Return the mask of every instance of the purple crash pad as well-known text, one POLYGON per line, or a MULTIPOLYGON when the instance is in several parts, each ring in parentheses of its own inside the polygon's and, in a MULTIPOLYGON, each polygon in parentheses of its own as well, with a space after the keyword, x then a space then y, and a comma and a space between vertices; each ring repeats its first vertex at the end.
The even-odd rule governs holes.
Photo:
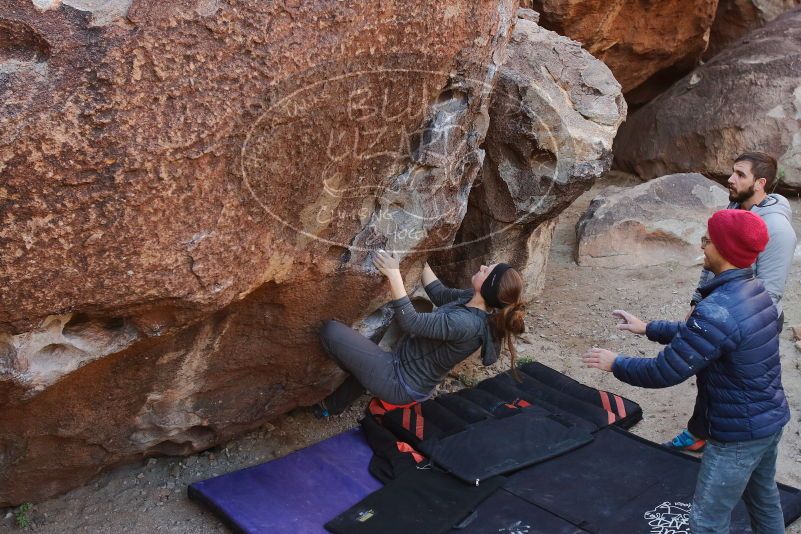
POLYGON ((278 459, 190 485, 188 489, 189 497, 207 507, 235 532, 251 534, 308 534, 326 533, 323 524, 383 486, 368 473, 368 465, 373 454, 360 429, 353 429, 278 459))

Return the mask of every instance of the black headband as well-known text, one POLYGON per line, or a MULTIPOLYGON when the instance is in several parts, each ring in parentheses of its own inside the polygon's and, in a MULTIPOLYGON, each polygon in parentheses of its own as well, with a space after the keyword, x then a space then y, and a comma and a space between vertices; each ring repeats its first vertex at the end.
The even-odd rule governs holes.
POLYGON ((511 265, 504 263, 498 263, 493 269, 481 286, 480 293, 487 304, 494 308, 498 308, 499 309, 504 307, 508 304, 501 302, 498 298, 498 294, 500 283, 504 273, 513 267, 511 265))

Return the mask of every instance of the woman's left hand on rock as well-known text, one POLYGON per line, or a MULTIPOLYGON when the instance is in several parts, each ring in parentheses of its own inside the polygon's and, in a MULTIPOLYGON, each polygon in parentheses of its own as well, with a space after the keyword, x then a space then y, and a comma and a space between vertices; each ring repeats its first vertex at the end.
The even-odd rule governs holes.
POLYGON ((388 278, 400 275, 399 264, 399 259, 395 253, 389 253, 383 250, 377 250, 373 256, 373 262, 375 266, 382 274, 388 278))

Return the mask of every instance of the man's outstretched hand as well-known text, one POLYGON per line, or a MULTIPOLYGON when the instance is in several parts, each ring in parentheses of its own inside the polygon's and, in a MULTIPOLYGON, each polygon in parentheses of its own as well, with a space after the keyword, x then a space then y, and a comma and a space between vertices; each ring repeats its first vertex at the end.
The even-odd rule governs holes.
POLYGON ((582 358, 587 367, 600 369, 607 372, 612 372, 612 367, 617 355, 609 350, 593 347, 584 354, 582 358))
POLYGON ((646 332, 647 323, 633 315, 623 310, 615 310, 612 315, 621 320, 617 325, 618 330, 625 330, 637 334, 644 335, 646 332))

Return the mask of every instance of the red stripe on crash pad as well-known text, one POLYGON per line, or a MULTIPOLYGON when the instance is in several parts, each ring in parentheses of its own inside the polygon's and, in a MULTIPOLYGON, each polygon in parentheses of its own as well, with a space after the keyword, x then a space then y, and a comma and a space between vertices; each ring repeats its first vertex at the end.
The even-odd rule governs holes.
POLYGON ((425 458, 420 454, 412 447, 408 443, 404 442, 397 442, 397 447, 400 452, 404 453, 408 453, 412 455, 412 457, 416 463, 421 463, 425 458))
POLYGON ((369 404, 369 412, 373 415, 378 416, 385 415, 386 411, 379 399, 374 397, 369 404))
POLYGON ((603 408, 608 414, 608 423, 611 424, 616 420, 615 415, 612 411, 610 400, 607 392, 603 391, 599 391, 600 396, 603 408))
POLYGON ((615 400, 616 404, 617 410, 619 417, 623 418, 626 417, 626 412, 623 400, 618 395, 614 395, 615 400))
POLYGON ((424 435, 424 419, 422 414, 421 405, 419 404, 414 405, 416 417, 416 430, 415 432, 418 439, 422 440, 424 435))
POLYGON ((382 404, 386 411, 392 411, 398 409, 410 407, 417 403, 416 401, 411 403, 399 405, 393 404, 383 400, 378 401, 382 404))

